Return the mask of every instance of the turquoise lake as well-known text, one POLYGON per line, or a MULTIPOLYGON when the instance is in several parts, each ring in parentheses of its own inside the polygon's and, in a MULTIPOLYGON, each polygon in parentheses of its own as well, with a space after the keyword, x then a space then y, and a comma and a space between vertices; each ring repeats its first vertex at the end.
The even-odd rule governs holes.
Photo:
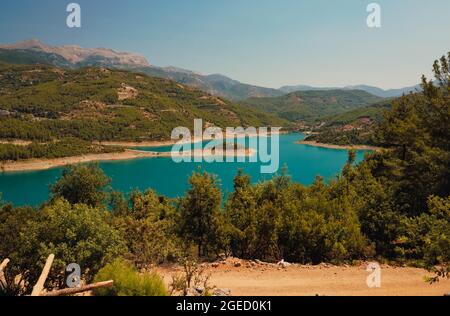
MULTIPOLYGON (((215 174, 219 177, 224 194, 233 190, 233 179, 239 169, 243 169, 246 173, 251 175, 253 182, 270 179, 273 175, 265 175, 260 173, 260 163, 175 163, 169 158, 145 158, 132 160, 98 163, 104 171, 112 180, 112 188, 127 193, 136 189, 142 190, 153 189, 160 194, 172 197, 183 195, 188 187, 187 181, 192 172, 201 167, 202 170, 215 174)), ((280 135, 280 171, 283 166, 288 167, 288 174, 297 182, 307 185, 311 184, 317 175, 329 179, 336 176, 341 170, 347 159, 348 151, 322 148, 301 145, 294 143, 305 137, 300 134, 280 135)), ((61 174, 62 167, 48 170, 28 172, 0 173, 0 191, 2 195, 3 201, 10 202, 17 206, 26 205, 38 205, 46 200, 49 195, 49 185, 55 182, 61 174)), ((162 151, 169 151, 172 147, 161 147, 141 150, 162 151)), ((357 161, 360 162, 364 157, 365 151, 357 151, 357 161)))

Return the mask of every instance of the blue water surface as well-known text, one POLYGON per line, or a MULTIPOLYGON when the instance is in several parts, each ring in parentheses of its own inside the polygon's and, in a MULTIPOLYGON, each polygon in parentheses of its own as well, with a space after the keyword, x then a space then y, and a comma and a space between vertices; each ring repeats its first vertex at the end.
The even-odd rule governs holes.
MULTIPOLYGON (((261 163, 193 163, 174 163, 171 158, 144 158, 140 159, 98 163, 104 171, 112 180, 112 188, 127 193, 136 189, 145 190, 150 188, 161 194, 171 197, 182 196, 188 187, 187 181, 192 172, 199 169, 215 174, 219 177, 222 189, 225 194, 233 190, 233 179, 239 169, 243 169, 247 174, 251 175, 253 182, 269 179, 274 175, 260 174, 261 163)), ((311 184, 317 175, 329 179, 336 176, 341 170, 347 159, 348 151, 313 147, 295 143, 305 136, 299 134, 280 135, 280 168, 286 166, 294 181, 307 185, 311 184)), ((36 206, 47 200, 49 195, 49 185, 55 182, 61 174, 62 168, 41 171, 4 173, 0 174, 0 191, 3 195, 3 201, 12 202, 15 206, 30 205, 36 206)), ((147 148, 141 149, 161 152, 168 151, 172 148, 167 146, 158 148, 147 148)), ((357 151, 357 162, 364 158, 364 151, 357 151)))

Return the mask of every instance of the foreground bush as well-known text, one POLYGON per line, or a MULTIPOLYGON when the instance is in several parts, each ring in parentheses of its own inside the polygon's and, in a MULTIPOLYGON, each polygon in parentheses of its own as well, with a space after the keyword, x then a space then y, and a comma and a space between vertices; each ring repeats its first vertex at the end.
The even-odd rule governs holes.
POLYGON ((64 169, 61 177, 55 184, 50 187, 53 199, 63 198, 72 204, 85 204, 94 207, 102 206, 107 196, 106 189, 111 181, 96 164, 91 164, 89 165, 77 165, 68 167, 64 169))
POLYGON ((126 247, 118 232, 108 223, 108 212, 82 204, 73 205, 62 199, 57 199, 40 209, 26 208, 14 208, 9 205, 0 208, 0 258, 10 258, 11 262, 8 267, 13 276, 21 275, 25 281, 26 293, 31 292, 31 287, 37 280, 41 272, 44 263, 49 254, 55 254, 55 260, 50 271, 46 284, 46 289, 63 288, 66 282, 66 268, 69 263, 76 263, 80 265, 83 279, 90 282, 96 273, 106 264, 126 252, 126 247))
POLYGON ((99 282, 113 280, 114 282, 114 286, 110 288, 99 289, 94 292, 98 296, 167 296, 167 291, 163 282, 159 275, 155 273, 147 274, 139 274, 135 268, 123 260, 117 258, 117 260, 101 269, 95 277, 95 282, 99 282))
POLYGON ((235 179, 235 191, 230 195, 226 205, 226 215, 231 227, 230 245, 232 254, 237 257, 249 259, 273 260, 274 261, 283 259, 294 262, 307 263, 333 262, 338 263, 364 257, 371 251, 367 241, 361 230, 356 211, 346 197, 339 192, 346 189, 345 180, 333 181, 327 186, 319 177, 311 187, 305 187, 295 183, 286 175, 278 176, 267 182, 251 185, 250 178, 240 173, 235 179))
POLYGON ((126 242, 128 249, 126 259, 132 261, 137 268, 144 267, 151 263, 156 263, 158 264, 169 261, 175 261, 178 255, 180 242, 179 238, 177 238, 175 230, 177 221, 174 218, 174 209, 168 198, 159 197, 152 189, 145 192, 133 192, 129 198, 118 192, 113 192, 111 199, 111 206, 114 227, 120 232, 126 242))
POLYGON ((40 212, 41 219, 38 225, 38 233, 37 238, 32 241, 39 244, 38 253, 41 258, 45 258, 51 253, 55 254, 56 258, 49 276, 49 280, 57 282, 58 287, 62 287, 65 283, 64 278, 64 271, 68 264, 72 263, 76 263, 80 265, 82 269, 82 277, 89 282, 98 271, 102 267, 125 252, 126 248, 123 241, 117 231, 109 224, 107 219, 109 214, 105 211, 82 204, 73 205, 66 201, 60 199, 43 208, 40 212))

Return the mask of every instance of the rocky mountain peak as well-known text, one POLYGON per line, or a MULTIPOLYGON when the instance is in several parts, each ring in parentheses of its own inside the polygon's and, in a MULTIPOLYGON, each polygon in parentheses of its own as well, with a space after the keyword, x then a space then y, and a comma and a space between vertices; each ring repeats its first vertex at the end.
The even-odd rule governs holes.
POLYGON ((21 41, 14 44, 6 45, 0 45, 0 49, 19 50, 28 50, 56 54, 61 56, 71 63, 75 64, 78 63, 89 63, 92 59, 97 62, 102 61, 105 65, 112 64, 119 66, 146 67, 151 66, 144 56, 139 54, 126 52, 121 52, 105 48, 84 48, 75 45, 59 46, 50 46, 43 43, 37 39, 31 39, 29 40, 21 41))

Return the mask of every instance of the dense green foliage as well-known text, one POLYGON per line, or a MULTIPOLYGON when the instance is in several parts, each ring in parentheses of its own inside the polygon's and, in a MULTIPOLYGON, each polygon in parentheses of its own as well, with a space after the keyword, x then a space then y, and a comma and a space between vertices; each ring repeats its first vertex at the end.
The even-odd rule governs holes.
POLYGON ((250 98, 241 103, 245 105, 251 106, 255 109, 261 110, 278 115, 279 117, 293 122, 300 121, 313 122, 318 118, 343 113, 352 110, 365 107, 383 99, 375 96, 363 91, 355 90, 326 90, 324 91, 301 91, 278 97, 268 98, 250 98))
POLYGON ((198 90, 165 79, 161 79, 131 72, 98 68, 87 68, 71 70, 39 65, 33 66, 0 64, 0 138, 15 138, 44 141, 66 137, 74 137, 89 141, 100 140, 151 140, 168 139, 173 128, 180 126, 192 127, 194 119, 201 118, 206 122, 222 127, 233 126, 284 126, 286 122, 273 116, 251 109, 240 106, 198 90), (128 89, 129 95, 118 96, 123 89, 128 89))
POLYGON ((187 191, 185 196, 179 204, 180 219, 179 224, 180 235, 186 240, 195 243, 198 247, 198 253, 202 256, 207 254, 209 249, 219 249, 221 242, 220 238, 221 218, 221 200, 222 196, 216 177, 206 174, 194 173, 189 180, 191 188, 187 191))
POLYGON ((405 96, 394 103, 392 111, 386 112, 385 118, 376 133, 379 142, 390 149, 372 156, 361 167, 367 175, 370 169, 373 179, 363 179, 366 186, 371 185, 374 193, 373 202, 365 206, 360 214, 363 230, 377 245, 377 253, 386 256, 399 256, 403 258, 415 259, 424 264, 448 263, 450 240, 448 233, 450 222, 448 207, 450 192, 450 131, 448 127, 450 122, 450 84, 449 55, 434 63, 434 68, 437 84, 423 78, 422 83, 423 93, 405 96))
POLYGON ((398 204, 405 205, 405 212, 411 214, 418 214, 426 207, 428 196, 435 195, 446 197, 450 194, 450 75, 449 64, 450 58, 450 53, 448 59, 444 57, 433 65, 438 84, 428 81, 424 76, 422 84, 423 93, 406 96, 395 102, 392 111, 387 112, 384 120, 377 132, 378 142, 391 149, 377 167, 380 176, 392 178, 392 183, 398 204), (383 171, 383 167, 388 171, 383 171))
POLYGON ((60 179, 53 185, 51 187, 52 198, 55 199, 63 198, 73 204, 85 204, 94 207, 102 205, 105 201, 107 196, 106 195, 105 190, 111 180, 107 177, 104 174, 99 168, 94 165, 82 165, 74 167, 69 167, 64 170, 60 179))
POLYGON ((108 214, 98 209, 92 208, 83 204, 78 204, 72 205, 64 200, 58 200, 50 205, 44 207, 40 214, 40 224, 42 227, 37 238, 40 243, 40 251, 41 255, 46 255, 51 253, 55 254, 55 261, 53 267, 53 274, 58 281, 60 286, 64 283, 60 275, 67 265, 73 262, 78 264, 84 268, 84 278, 88 281, 92 280, 93 275, 105 264, 125 251, 123 243, 118 233, 110 227, 107 221, 108 214))
POLYGON ((370 146, 374 146, 378 145, 374 139, 373 131, 369 125, 367 128, 353 129, 348 131, 344 131, 333 129, 325 129, 321 130, 318 134, 313 134, 305 138, 305 141, 314 141, 323 144, 329 144, 343 146, 366 145, 370 146))
POLYGON ((126 257, 131 260, 139 267, 144 267, 150 262, 161 263, 171 260, 175 260, 179 254, 181 239, 177 237, 176 229, 177 223, 174 205, 166 198, 157 196, 153 191, 141 192, 136 191, 131 194, 128 200, 121 193, 113 192, 110 199, 110 205, 114 216, 113 221, 115 227, 125 239, 129 252, 126 257))
POLYGON ((338 262, 365 257, 371 254, 368 242, 361 233, 357 215, 346 195, 341 194, 344 181, 339 180, 327 186, 319 177, 315 184, 308 188, 292 182, 288 176, 284 175, 276 177, 271 181, 253 186, 246 175, 239 174, 235 179, 235 191, 228 200, 226 207, 226 213, 231 227, 231 239, 230 244, 233 254, 239 257, 250 258, 270 259, 274 260, 283 258, 290 261, 305 263, 319 263, 325 261, 338 262))
POLYGON ((393 99, 387 99, 369 106, 336 115, 325 117, 320 119, 320 128, 316 129, 314 134, 307 137, 307 141, 316 141, 320 143, 340 145, 379 145, 374 134, 377 127, 384 119, 384 113, 392 108, 393 99))
POLYGON ((118 259, 104 267, 97 273, 94 279, 95 282, 99 282, 111 280, 114 280, 114 287, 99 289, 94 292, 98 296, 167 296, 168 293, 162 280, 156 273, 149 273, 139 274, 137 270, 131 265, 120 259, 118 259))
POLYGON ((66 266, 71 263, 78 263, 82 268, 83 278, 89 281, 101 267, 111 260, 122 254, 126 249, 124 243, 119 234, 108 222, 109 214, 103 210, 89 207, 83 204, 72 205, 64 200, 56 200, 38 210, 27 208, 15 209, 8 205, 4 206, 0 211, 0 256, 4 258, 9 257, 11 261, 8 272, 14 275, 21 274, 26 281, 25 285, 28 293, 38 278, 46 258, 51 253, 55 254, 55 260, 47 282, 47 288, 62 287, 65 283, 64 277, 66 266))
POLYGON ((395 99, 386 99, 371 105, 342 113, 339 114, 321 118, 318 120, 325 122, 324 127, 337 127, 352 123, 361 119, 367 118, 376 123, 382 122, 384 117, 384 112, 390 110, 392 107, 392 103, 395 99))

